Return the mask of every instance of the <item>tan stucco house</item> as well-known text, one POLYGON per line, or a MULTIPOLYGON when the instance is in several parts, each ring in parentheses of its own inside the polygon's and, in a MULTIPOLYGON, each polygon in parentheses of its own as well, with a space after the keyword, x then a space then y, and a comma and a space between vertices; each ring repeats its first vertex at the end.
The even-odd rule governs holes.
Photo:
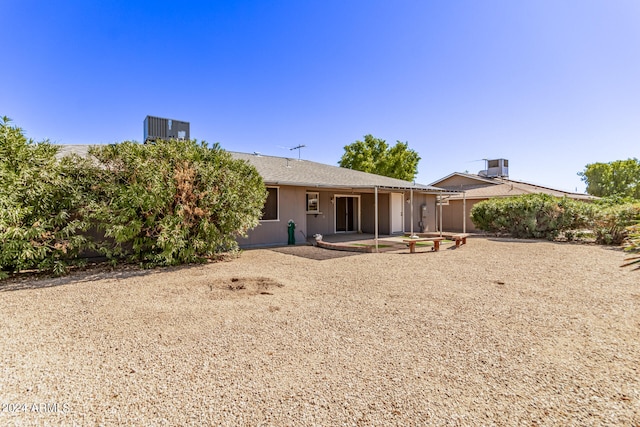
POLYGON ((443 189, 349 169, 310 161, 254 154, 231 152, 234 158, 246 161, 255 167, 263 178, 269 194, 259 226, 248 232, 248 237, 237 240, 242 247, 288 244, 287 226, 290 219, 296 223, 296 243, 302 243, 316 234, 327 235, 346 233, 365 233, 387 235, 437 230, 436 215, 438 197, 455 193, 443 189))

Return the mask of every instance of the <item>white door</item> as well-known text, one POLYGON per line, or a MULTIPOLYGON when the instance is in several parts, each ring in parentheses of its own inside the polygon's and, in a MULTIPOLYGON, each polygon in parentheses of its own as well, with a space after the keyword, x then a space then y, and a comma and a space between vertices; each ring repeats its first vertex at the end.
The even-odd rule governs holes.
POLYGON ((403 193, 391 193, 391 201, 390 205, 391 234, 404 232, 403 217, 403 193))

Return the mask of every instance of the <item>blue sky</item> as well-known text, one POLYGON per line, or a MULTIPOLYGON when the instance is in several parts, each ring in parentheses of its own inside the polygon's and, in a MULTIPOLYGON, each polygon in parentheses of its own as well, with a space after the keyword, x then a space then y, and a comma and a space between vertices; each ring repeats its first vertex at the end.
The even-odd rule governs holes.
POLYGON ((1 66, 0 115, 7 115, 33 139, 65 144, 91 144, 143 139, 143 120, 147 114, 191 122, 191 137, 221 144, 227 150, 297 157, 286 148, 305 143, 302 158, 336 165, 346 145, 371 134, 388 142, 405 141, 422 156, 416 181, 427 184, 455 171, 475 173, 484 167, 483 158, 509 158, 511 178, 582 192, 585 186, 577 175, 588 164, 640 156, 640 2, 636 0, 518 0, 386 1, 368 0, 196 1, 172 2, 63 0, 57 1, 11 0, 0 3, 1 66))

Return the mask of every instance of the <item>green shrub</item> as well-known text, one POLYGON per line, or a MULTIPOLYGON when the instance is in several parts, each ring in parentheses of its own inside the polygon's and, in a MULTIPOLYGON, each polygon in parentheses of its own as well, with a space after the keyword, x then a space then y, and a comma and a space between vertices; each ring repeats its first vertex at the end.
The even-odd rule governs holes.
POLYGON ((612 244, 619 245, 623 243, 629 232, 628 228, 636 222, 640 220, 640 203, 629 203, 620 205, 613 205, 601 209, 597 212, 593 229, 596 236, 596 242, 603 244, 612 244))
POLYGON ((113 261, 124 257, 147 266, 197 262, 222 251, 237 250, 236 238, 257 225, 266 196, 266 191, 262 180, 255 168, 242 161, 235 160, 217 145, 210 149, 203 142, 171 140, 145 144, 130 142, 92 148, 89 154, 93 157, 87 164, 75 159, 80 183, 87 195, 87 202, 83 212, 107 238, 100 244, 100 250, 113 261))
POLYGON ((66 272, 68 264, 75 260, 79 252, 87 248, 90 244, 82 233, 89 225, 79 214, 81 195, 62 165, 56 159, 57 148, 47 142, 35 143, 24 136, 22 129, 10 125, 10 120, 4 116, 0 121, 0 276, 5 277, 10 272, 15 272, 27 269, 37 269, 62 274, 66 272))
POLYGON ((566 198, 558 198, 543 194, 526 195, 506 198, 486 200, 476 204, 471 211, 472 219, 476 227, 487 232, 498 233, 508 233, 514 237, 523 238, 541 238, 554 239, 564 232, 578 230, 590 226, 596 208, 591 204, 566 198))
MULTIPOLYGON (((627 230, 629 235, 627 239, 625 250, 633 254, 640 254, 640 223, 629 227, 627 230)), ((626 259, 626 262, 623 267, 635 265, 634 270, 640 270, 640 255, 633 255, 626 259)))

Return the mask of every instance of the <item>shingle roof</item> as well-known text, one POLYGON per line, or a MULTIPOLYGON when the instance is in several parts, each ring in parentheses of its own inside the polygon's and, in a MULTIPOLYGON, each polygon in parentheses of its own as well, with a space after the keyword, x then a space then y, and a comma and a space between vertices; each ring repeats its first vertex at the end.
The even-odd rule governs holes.
POLYGON ((62 157, 73 154, 76 154, 82 157, 88 157, 88 152, 92 145, 55 145, 60 148, 57 156, 62 157))
MULTIPOLYGON (((340 188, 369 188, 380 187, 384 188, 409 189, 424 192, 447 192, 447 190, 435 187, 363 172, 306 160, 302 160, 271 156, 234 152, 230 152, 233 158, 246 161, 255 167, 262 177, 266 184, 277 185, 287 185, 311 187, 340 188)), ((59 157, 71 154, 77 154, 86 158, 89 148, 93 145, 60 145, 59 157)))
POLYGON ((405 189, 411 189, 422 191, 442 192, 447 191, 439 188, 373 174, 311 161, 244 153, 230 152, 234 158, 247 161, 256 168, 267 184, 275 184, 311 187, 356 188, 366 188, 381 187, 405 189))

